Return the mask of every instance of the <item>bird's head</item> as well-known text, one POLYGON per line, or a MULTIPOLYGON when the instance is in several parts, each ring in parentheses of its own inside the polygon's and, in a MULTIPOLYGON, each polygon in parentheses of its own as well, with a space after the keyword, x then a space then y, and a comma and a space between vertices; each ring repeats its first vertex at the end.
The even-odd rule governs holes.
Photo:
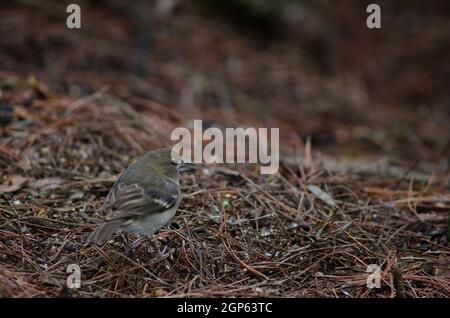
POLYGON ((180 156, 169 148, 161 148, 149 152, 145 154, 146 160, 151 165, 169 178, 178 180, 178 174, 187 170, 191 168, 192 164, 183 161, 182 157, 180 156))

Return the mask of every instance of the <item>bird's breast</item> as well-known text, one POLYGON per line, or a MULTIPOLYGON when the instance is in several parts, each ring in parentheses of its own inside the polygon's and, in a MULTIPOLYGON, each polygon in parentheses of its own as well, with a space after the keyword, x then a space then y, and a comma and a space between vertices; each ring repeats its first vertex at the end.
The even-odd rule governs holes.
POLYGON ((122 225, 122 231, 132 233, 137 233, 146 235, 150 235, 158 231, 162 227, 168 223, 174 216, 177 208, 173 208, 166 211, 160 213, 156 213, 143 216, 135 219, 129 220, 122 225))

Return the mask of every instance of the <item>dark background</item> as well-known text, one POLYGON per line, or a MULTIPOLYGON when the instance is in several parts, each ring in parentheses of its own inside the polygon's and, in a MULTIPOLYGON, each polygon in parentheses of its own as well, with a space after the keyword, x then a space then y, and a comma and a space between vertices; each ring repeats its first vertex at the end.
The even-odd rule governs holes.
POLYGON ((449 156, 449 120, 450 36, 449 5, 447 1, 377 1, 382 9, 382 29, 366 28, 366 7, 371 1, 281 1, 276 4, 271 1, 168 1, 80 1, 82 12, 82 30, 70 30, 65 27, 65 5, 60 1, 3 1, 0 5, 0 69, 25 76, 33 74, 59 92, 86 95, 106 85, 115 93, 125 98, 131 95, 152 99, 180 112, 227 126, 250 124, 266 127, 280 127, 285 147, 291 149, 310 135, 314 146, 336 156, 360 156, 374 154, 420 162, 432 162, 445 170, 449 156))

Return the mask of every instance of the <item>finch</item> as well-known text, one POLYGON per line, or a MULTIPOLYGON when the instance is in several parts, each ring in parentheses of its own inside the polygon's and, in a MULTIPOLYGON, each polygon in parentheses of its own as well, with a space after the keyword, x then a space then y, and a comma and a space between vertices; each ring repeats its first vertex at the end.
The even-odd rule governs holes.
POLYGON ((127 233, 136 233, 150 235, 156 232, 174 217, 181 200, 179 181, 180 172, 187 166, 176 153, 167 148, 163 148, 150 151, 141 156, 138 160, 127 168, 110 190, 102 209, 105 214, 105 221, 90 233, 87 239, 88 243, 102 244, 117 230, 121 230, 127 233))

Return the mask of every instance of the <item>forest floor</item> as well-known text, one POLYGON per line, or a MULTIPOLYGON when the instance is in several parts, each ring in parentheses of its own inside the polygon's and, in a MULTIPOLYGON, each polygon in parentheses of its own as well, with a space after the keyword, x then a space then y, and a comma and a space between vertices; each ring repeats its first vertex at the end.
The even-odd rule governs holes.
POLYGON ((275 39, 259 39, 259 34, 242 32, 187 5, 155 10, 154 2, 139 2, 140 11, 110 3, 106 8, 85 4, 82 31, 68 30, 64 24, 66 13, 53 2, 11 1, 0 9, 0 34, 15 34, 0 40, 0 277, 0 297, 441 297, 450 297, 449 223, 450 209, 450 145, 448 84, 450 61, 442 48, 449 44, 449 21, 440 16, 441 9, 427 10, 425 22, 410 44, 410 34, 386 15, 384 27, 395 31, 370 33, 357 25, 359 8, 346 1, 343 11, 321 11, 334 32, 319 32, 313 27, 275 39), (274 175, 260 175, 258 165, 210 165, 183 175, 181 182, 185 197, 175 218, 154 237, 129 253, 126 239, 119 231, 104 246, 86 245, 85 237, 102 218, 98 211, 117 176, 138 156, 148 150, 170 145, 170 132, 178 126, 192 128, 193 119, 202 119, 210 127, 280 127, 281 152, 280 171, 274 175), (68 265, 77 264, 81 271, 81 289, 67 289, 68 265), (375 265, 380 269, 380 288, 368 288, 367 281, 375 265), (158 255, 156 248, 167 247, 167 255, 158 255))

